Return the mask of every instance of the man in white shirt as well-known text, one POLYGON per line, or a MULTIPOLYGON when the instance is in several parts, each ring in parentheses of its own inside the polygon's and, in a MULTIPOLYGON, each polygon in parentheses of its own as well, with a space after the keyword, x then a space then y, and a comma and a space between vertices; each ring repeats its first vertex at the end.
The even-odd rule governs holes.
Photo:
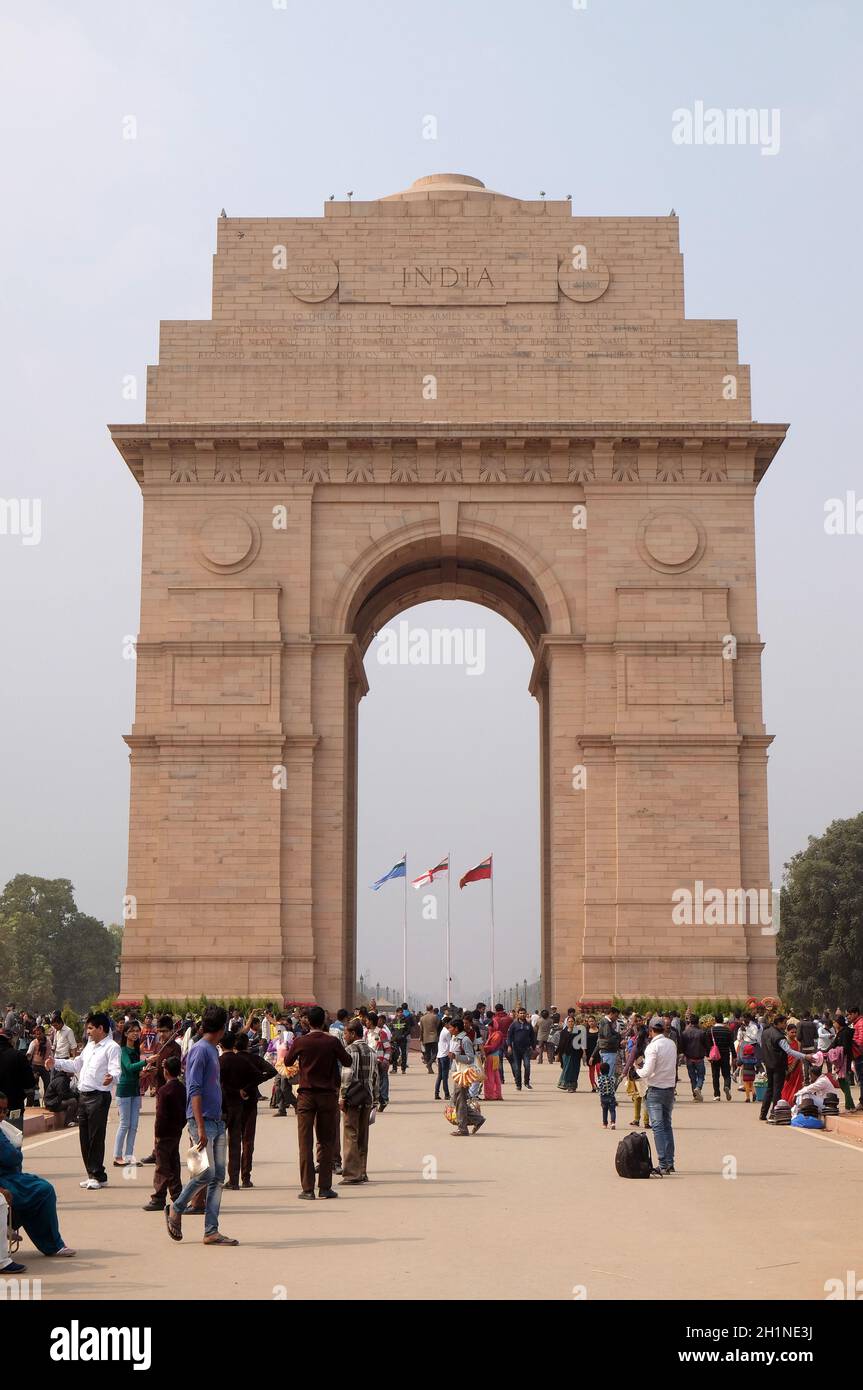
POLYGON ((63 1022, 62 1014, 56 1010, 52 1015, 52 1026, 50 1038, 54 1058, 60 1060, 68 1060, 75 1056, 77 1049, 77 1041, 71 1027, 63 1022))
POLYGON ((650 1026, 651 1039, 645 1050, 644 1057, 634 1062, 640 1080, 648 1083, 645 1100, 657 1148, 659 1171, 663 1176, 674 1172, 674 1139, 671 1121, 677 1072, 678 1050, 674 1039, 667 1036, 661 1019, 654 1019, 650 1026))
POLYGON ((443 1023, 438 1037, 436 1061, 437 1061, 437 1075, 434 1094, 435 1100, 439 1100, 442 1086, 445 1100, 450 1100, 450 1096, 448 1080, 451 1062, 450 1055, 450 1043, 452 1035, 449 1025, 450 1020, 446 1019, 443 1023))
POLYGON ((277 1034, 278 1028, 272 1004, 267 1004, 261 1024, 261 1037, 266 1046, 265 1049, 277 1034))
POLYGON ((104 1164, 105 1137, 114 1086, 121 1076, 121 1048, 113 1041, 110 1017, 103 1013, 90 1013, 86 1023, 88 1041, 80 1055, 72 1059, 48 1058, 47 1067, 74 1074, 78 1077, 79 1105, 78 1115, 80 1148, 87 1176, 79 1185, 87 1190, 96 1190, 107 1186, 107 1175, 104 1164))

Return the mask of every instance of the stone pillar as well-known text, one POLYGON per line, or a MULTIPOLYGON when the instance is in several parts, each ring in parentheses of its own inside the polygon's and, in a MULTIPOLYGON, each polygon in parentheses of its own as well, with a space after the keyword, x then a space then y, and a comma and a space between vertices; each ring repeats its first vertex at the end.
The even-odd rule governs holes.
POLYGON ((158 747, 153 737, 128 735, 125 740, 130 750, 130 803, 129 848, 126 890, 126 915, 124 924, 121 981, 121 997, 137 1000, 150 989, 149 964, 161 943, 156 940, 154 922, 157 876, 157 832, 159 809, 159 758, 158 747))
POLYGON ((367 688, 355 638, 351 635, 316 641, 313 668, 313 702, 315 730, 321 740, 315 754, 314 790, 311 815, 313 900, 312 915, 315 956, 315 998, 332 1010, 352 1001, 356 989, 355 962, 356 756, 357 703, 367 688))
POLYGON ((280 871, 278 880, 273 886, 279 897, 282 958, 281 967, 281 992, 286 1000, 304 1003, 318 1002, 315 992, 315 965, 316 957, 313 920, 312 816, 316 738, 312 735, 295 734, 286 738, 283 755, 286 777, 280 821, 280 871))
POLYGON ((610 735, 584 734, 579 740, 586 775, 584 856, 583 969, 580 998, 590 1001, 611 999, 615 992, 614 947, 616 928, 616 880, 617 866, 615 757, 610 735))
MULTIPOLYGON (((773 918, 773 904, 771 900, 767 811, 767 750, 773 738, 766 735, 744 737, 740 750, 739 767, 741 865, 742 882, 746 887, 758 889, 761 920, 757 923, 749 922, 746 927, 746 943, 749 959, 747 993, 759 999, 777 995, 776 938, 777 923, 773 918)), ((775 904, 778 909, 778 884, 775 904)))
POLYGON ((540 699, 542 807, 542 987, 548 1001, 564 1009, 575 1002, 581 993, 585 855, 584 848, 584 791, 578 769, 582 761, 577 739, 584 722, 583 652, 579 641, 572 637, 556 637, 546 634, 541 638, 530 690, 540 699))

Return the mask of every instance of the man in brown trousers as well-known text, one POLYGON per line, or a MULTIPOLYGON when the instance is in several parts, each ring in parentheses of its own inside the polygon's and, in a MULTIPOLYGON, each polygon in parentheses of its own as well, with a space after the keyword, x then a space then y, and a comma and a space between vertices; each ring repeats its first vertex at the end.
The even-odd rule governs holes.
POLYGON ((165 1079, 156 1096, 155 1138, 154 1151, 156 1160, 153 1194, 143 1209, 149 1211, 163 1211, 167 1201, 178 1198, 182 1189, 180 1155, 180 1141, 186 1122, 186 1091, 180 1077, 180 1056, 171 1056, 164 1059, 161 1069, 165 1079))
POLYGON ((437 1052, 437 1046, 441 1025, 433 1006, 429 1003, 419 1021, 423 1060, 429 1074, 432 1074, 437 1052))
POLYGON ((299 1065, 297 1107, 299 1161, 302 1190, 298 1197, 312 1201, 315 1197, 315 1167, 314 1140, 316 1131, 319 1145, 319 1178, 318 1195, 325 1199, 338 1197, 332 1186, 333 1153, 338 1130, 339 1114, 338 1099, 341 1082, 341 1067, 352 1067, 352 1058, 336 1035, 324 1031, 325 1015, 324 1009, 316 1005, 307 1010, 311 1032, 296 1037, 284 1059, 285 1068, 299 1065))
POLYGON ((343 1162, 343 1176, 340 1185, 355 1185, 368 1181, 367 1170, 371 1112, 379 1098, 378 1068, 375 1055, 363 1038, 363 1026, 360 1018, 354 1018, 344 1028, 345 1047, 352 1059, 352 1066, 343 1068, 339 1105, 344 1117, 343 1162))

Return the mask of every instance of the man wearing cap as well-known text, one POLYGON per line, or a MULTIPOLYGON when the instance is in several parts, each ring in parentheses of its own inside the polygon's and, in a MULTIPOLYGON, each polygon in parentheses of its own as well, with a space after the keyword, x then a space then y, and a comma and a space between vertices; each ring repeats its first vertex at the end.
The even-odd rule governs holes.
POLYGON ((664 1176, 675 1172, 674 1163, 675 1152, 671 1115, 674 1103, 674 1092, 677 1076, 677 1062, 678 1054, 676 1042, 665 1034, 662 1019, 652 1021, 650 1028, 651 1040, 648 1044, 642 1059, 636 1059, 634 1064, 640 1080, 648 1084, 645 1100, 656 1143, 659 1172, 664 1176))

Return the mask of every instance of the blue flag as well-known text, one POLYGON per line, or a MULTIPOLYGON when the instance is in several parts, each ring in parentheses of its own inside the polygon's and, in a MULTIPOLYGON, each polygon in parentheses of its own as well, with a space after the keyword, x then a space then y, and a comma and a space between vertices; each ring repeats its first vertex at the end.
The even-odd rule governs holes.
POLYGON ((402 856, 404 857, 393 866, 390 871, 371 885, 372 891, 378 891, 384 883, 390 880, 406 877, 406 856, 402 856))

